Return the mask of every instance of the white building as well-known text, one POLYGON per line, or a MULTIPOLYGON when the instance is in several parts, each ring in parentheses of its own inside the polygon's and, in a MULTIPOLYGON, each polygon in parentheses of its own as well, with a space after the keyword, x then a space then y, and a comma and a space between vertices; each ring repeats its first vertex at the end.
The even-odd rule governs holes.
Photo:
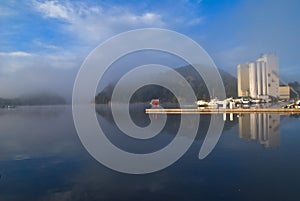
POLYGON ((263 99, 274 98, 279 98, 279 88, 278 65, 278 60, 277 55, 273 54, 265 54, 255 61, 244 64, 239 64, 237 68, 238 68, 238 96, 250 96, 253 98, 259 98, 263 99))

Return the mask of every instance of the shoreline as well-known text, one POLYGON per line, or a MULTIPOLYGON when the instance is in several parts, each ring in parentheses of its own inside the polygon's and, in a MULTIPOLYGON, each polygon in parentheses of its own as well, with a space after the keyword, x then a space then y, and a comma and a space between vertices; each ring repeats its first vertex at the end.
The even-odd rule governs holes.
POLYGON ((243 109, 239 108, 235 109, 225 109, 221 108, 217 109, 182 109, 178 108, 174 109, 157 109, 151 108, 153 109, 146 109, 145 112, 147 114, 227 114, 231 113, 236 114, 251 113, 255 113, 276 114, 288 115, 293 114, 300 114, 300 109, 298 109, 292 108, 294 109, 286 108, 251 108, 243 109))

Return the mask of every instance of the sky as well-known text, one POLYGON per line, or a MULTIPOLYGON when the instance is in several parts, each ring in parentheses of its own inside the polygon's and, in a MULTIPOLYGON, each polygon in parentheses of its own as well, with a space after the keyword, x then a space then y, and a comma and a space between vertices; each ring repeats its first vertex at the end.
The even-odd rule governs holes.
POLYGON ((140 28, 166 28, 186 35, 201 45, 209 54, 219 68, 224 69, 236 77, 236 68, 237 64, 255 60, 263 53, 276 53, 279 58, 279 75, 285 82, 300 81, 300 52, 298 48, 300 44, 300 1, 296 0, 198 0, 194 1, 184 0, 143 0, 129 0, 125 1, 117 0, 67 0, 63 1, 35 0, 7 0, 0 2, 0 97, 8 98, 41 91, 55 92, 66 97, 71 97, 72 90, 75 78, 83 61, 92 50, 107 39, 125 31, 140 28))

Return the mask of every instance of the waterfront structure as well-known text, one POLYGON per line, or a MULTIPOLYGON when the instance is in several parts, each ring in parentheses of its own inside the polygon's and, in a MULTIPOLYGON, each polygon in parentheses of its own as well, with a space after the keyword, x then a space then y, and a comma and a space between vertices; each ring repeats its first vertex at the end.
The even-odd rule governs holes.
POLYGON ((239 64, 238 67, 237 71, 238 73, 238 96, 249 96, 249 72, 248 65, 246 64, 239 64))
POLYGON ((275 98, 279 98, 279 87, 278 64, 278 59, 277 55, 273 54, 264 54, 254 62, 249 62, 244 64, 240 64, 237 66, 238 90, 238 96, 250 96, 253 98, 264 99, 275 98))
POLYGON ((278 114, 257 114, 253 113, 251 114, 244 114, 240 116, 239 117, 239 134, 240 138, 243 138, 257 141, 266 148, 275 148, 279 146, 280 144, 280 115, 278 114))
POLYGON ((291 87, 289 86, 280 86, 279 89, 279 96, 281 97, 278 97, 282 100, 289 100, 291 96, 291 87))

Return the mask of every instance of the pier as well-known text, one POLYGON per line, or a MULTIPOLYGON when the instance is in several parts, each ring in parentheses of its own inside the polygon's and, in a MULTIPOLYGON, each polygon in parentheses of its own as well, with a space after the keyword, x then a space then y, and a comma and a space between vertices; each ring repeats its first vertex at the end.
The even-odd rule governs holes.
POLYGON ((178 108, 174 109, 169 109, 153 108, 151 109, 147 109, 145 110, 146 114, 224 114, 231 113, 236 114, 251 113, 255 113, 276 114, 287 115, 296 114, 300 114, 300 109, 290 108, 246 108, 226 109, 222 108, 216 109, 200 109, 194 108, 182 109, 178 108))

